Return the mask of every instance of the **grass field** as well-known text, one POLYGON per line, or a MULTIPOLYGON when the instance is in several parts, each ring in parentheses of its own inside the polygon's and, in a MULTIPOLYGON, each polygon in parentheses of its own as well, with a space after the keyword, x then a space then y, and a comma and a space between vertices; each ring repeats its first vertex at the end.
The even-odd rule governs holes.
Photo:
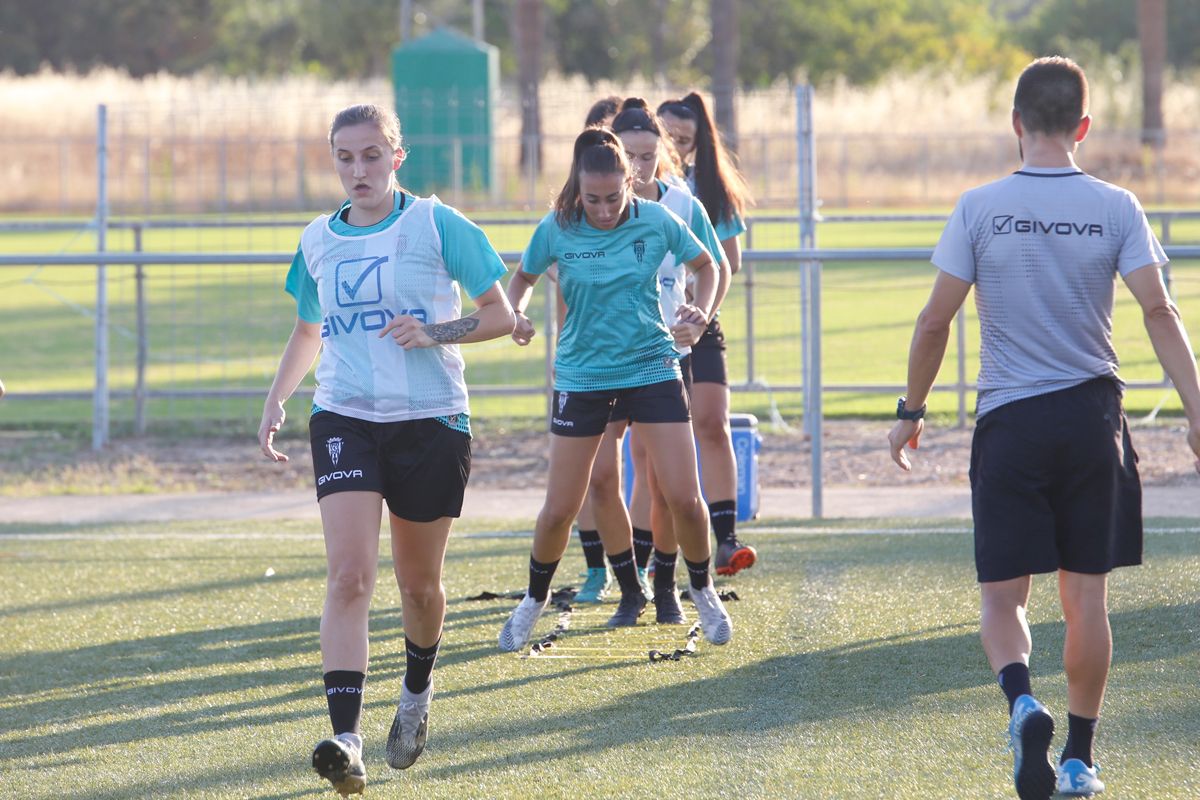
MULTIPOLYGON (((447 558, 448 617, 438 669, 428 750, 410 771, 391 772, 381 754, 403 673, 403 637, 385 554, 372 618, 373 654, 364 719, 370 796, 437 798, 601 797, 796 798, 1011 798, 1003 700, 979 648, 970 538, 960 525, 877 520, 821 526, 786 520, 744 529, 763 557, 756 568, 718 586, 736 589, 734 643, 721 649, 701 643, 695 658, 651 665, 646 652, 680 644, 684 630, 645 624, 613 633, 602 625, 611 607, 578 611, 554 658, 501 654, 494 640, 512 602, 467 600, 482 590, 513 590, 522 586, 529 543, 524 522, 476 521, 460 526, 447 558)), ((69 527, 0 525, 0 764, 5 798, 293 798, 334 796, 307 768, 309 749, 328 729, 318 661, 317 626, 324 579, 323 547, 314 523, 243 523, 69 527)), ((1200 797, 1200 693, 1200 526, 1178 520, 1153 520, 1145 565, 1113 575, 1111 597, 1116 656, 1096 752, 1112 797, 1163 800, 1200 797)), ((1065 687, 1060 655, 1063 632, 1052 578, 1037 580, 1030 616, 1035 638, 1034 685, 1065 731, 1065 687)), ((560 583, 574 581, 578 558, 573 551, 560 571, 560 583)), ((548 631, 555 622, 548 614, 536 630, 548 631)))
MULTIPOLYGON (((217 399, 161 398, 149 402, 150 423, 159 432, 214 425, 250 433, 256 428, 264 395, 294 319, 294 306, 281 289, 284 266, 147 267, 148 388, 175 390, 242 389, 253 397, 217 399)), ((925 262, 831 262, 823 268, 823 362, 825 384, 903 383, 912 324, 928 294, 934 272, 925 262)), ((86 267, 0 269, 0 341, 13 344, 0 353, 0 375, 13 392, 89 391, 93 381, 92 311, 95 299, 95 269, 86 267)), ((800 384, 799 282, 796 264, 762 264, 753 266, 754 369, 749 364, 746 273, 737 277, 723 308, 731 380, 775 387, 800 384)), ((111 415, 118 434, 132 425, 137 336, 134 270, 128 266, 109 268, 111 388, 118 393, 111 415)), ((148 230, 144 250, 187 252, 255 251, 292 252, 300 225, 295 228, 148 230)), ((473 386, 518 385, 541 386, 545 375, 544 336, 520 351, 507 339, 467 346, 468 380, 473 386)), ((931 246, 936 241, 941 223, 833 223, 820 227, 819 242, 823 247, 931 246)), ((1116 344, 1127 380, 1153 380, 1162 377, 1132 298, 1119 286, 1115 325, 1116 344)), ((90 399, 7 403, 0 407, 0 427, 87 425, 91 420, 90 399)), ((0 234, 0 252, 64 252, 94 248, 90 233, 0 234)), ((474 415, 482 420, 542 417, 545 401, 541 395, 489 397, 478 391, 473 398, 474 415)), ((735 395, 733 410, 796 419, 802 403, 797 391, 763 391, 735 395)), ((887 416, 891 408, 887 395, 828 392, 824 407, 829 416, 887 416)), ((1176 297, 1194 333, 1200 328, 1200 263, 1173 265, 1176 297)), ((772 223, 755 226, 753 246, 758 249, 791 249, 797 246, 795 224, 772 223)), ((1165 414, 1179 411, 1174 393, 1149 390, 1131 393, 1126 401, 1133 414, 1145 414, 1165 399, 1165 414)), ((483 222, 499 251, 520 251, 529 237, 528 227, 489 225, 483 222)), ((967 381, 976 376, 978 343, 972 301, 968 301, 967 381)), ((1200 242, 1200 220, 1173 224, 1173 242, 1200 242)), ((930 405, 934 414, 950 415, 957 406, 953 393, 936 393, 930 405)), ((953 383, 956 370, 952 343, 939 383, 953 383)), ((109 249, 132 249, 129 231, 114 231, 109 249)), ((535 321, 545 320, 540 290, 530 312, 535 321)), ((290 408, 293 420, 304 417, 299 400, 290 408)))

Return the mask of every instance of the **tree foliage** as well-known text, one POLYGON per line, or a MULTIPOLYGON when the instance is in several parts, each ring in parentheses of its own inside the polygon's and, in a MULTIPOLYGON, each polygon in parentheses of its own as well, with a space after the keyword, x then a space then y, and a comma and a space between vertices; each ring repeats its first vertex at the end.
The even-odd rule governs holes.
POLYGON ((757 4, 742 14, 741 72, 744 83, 765 84, 800 74, 815 84, 841 77, 853 83, 869 83, 894 69, 911 70, 938 65, 975 74, 992 71, 1008 71, 1026 58, 1024 52, 1005 41, 1006 22, 991 16, 987 0, 814 0, 804 2, 757 4))
POLYGON ((157 0, 93 0, 85 4, 69 0, 6 0, 0 7, 0 69, 9 69, 21 74, 33 72, 46 65, 62 71, 75 70, 84 71, 100 65, 121 66, 134 75, 142 75, 166 69, 189 73, 204 64, 215 45, 214 32, 210 23, 214 10, 214 0, 174 0, 168 3, 157 0))
MULTIPOLYGON (((1017 27, 1018 41, 1034 55, 1069 54, 1082 43, 1086 43, 1100 53, 1115 54, 1138 44, 1137 7, 1135 0, 1046 0, 1017 27)), ((1195 0, 1167 0, 1167 63, 1179 70, 1200 66, 1200 3, 1195 0)))
MULTIPOLYGON (((60 70, 86 70, 99 65, 120 66, 136 76, 163 70, 184 74, 204 69, 235 75, 270 75, 304 72, 347 78, 387 74, 390 51, 400 35, 397 0, 110 0, 5 0, 0 6, 0 68, 26 74, 47 65, 60 70)), ((891 71, 939 67, 967 74, 1010 71, 1035 55, 1087 46, 1108 54, 1137 43, 1133 0, 775 0, 739 4, 739 80, 749 87, 793 78, 821 82, 839 78, 866 84, 891 71)), ((544 68, 597 80, 653 75, 665 65, 667 78, 676 83, 694 83, 712 72, 708 0, 544 0, 544 68)), ((1168 63, 1179 68, 1200 65, 1200 1, 1168 0, 1168 63)), ((414 36, 445 23, 469 31, 472 4, 458 0, 415 0, 414 36)), ((486 36, 501 49, 503 73, 516 74, 510 22, 516 0, 486 0, 486 36)))

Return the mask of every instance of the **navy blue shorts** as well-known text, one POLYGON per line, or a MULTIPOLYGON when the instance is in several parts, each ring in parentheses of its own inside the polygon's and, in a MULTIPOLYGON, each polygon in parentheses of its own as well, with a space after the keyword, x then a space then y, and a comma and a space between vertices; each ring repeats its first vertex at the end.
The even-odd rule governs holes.
POLYGON ((718 319, 713 319, 698 342, 693 346, 690 357, 691 361, 692 380, 696 383, 715 383, 728 386, 725 338, 718 319))
POLYGON ((585 392, 566 392, 555 390, 549 432, 560 436, 583 437, 602 435, 613 416, 613 407, 619 401, 623 401, 629 421, 637 423, 669 423, 690 421, 690 407, 688 397, 681 378, 637 387, 585 392))
POLYGON ((471 465, 470 435, 452 429, 433 418, 383 423, 366 421, 323 410, 311 416, 309 426, 318 501, 328 494, 346 491, 367 491, 381 493, 392 515, 415 522, 430 522, 440 518, 460 516, 471 465))
POLYGON ((993 582, 1062 569, 1085 574, 1106 574, 1116 567, 1141 564, 1143 537, 1140 476, 1117 383, 1101 377, 1064 390, 1008 403, 980 417, 973 436, 970 472, 978 581, 993 582))
MULTIPOLYGON (((628 395, 621 395, 615 400, 610 416, 610 422, 633 422, 629 406, 628 395)), ((691 387, 692 383, 690 365, 690 355, 681 357, 679 362, 685 391, 690 399, 691 387)))

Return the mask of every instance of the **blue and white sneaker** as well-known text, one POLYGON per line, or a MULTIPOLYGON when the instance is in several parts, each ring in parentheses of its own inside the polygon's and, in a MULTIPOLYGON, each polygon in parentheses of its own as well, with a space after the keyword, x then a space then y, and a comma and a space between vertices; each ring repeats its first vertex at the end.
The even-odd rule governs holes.
POLYGON ((608 595, 611 586, 612 578, 607 566, 598 568, 587 568, 586 578, 581 588, 574 596, 574 603, 599 603, 608 595))
POLYGON ((1099 764, 1089 768, 1081 759, 1071 758, 1059 765, 1057 784, 1057 789, 1060 794, 1071 797, 1089 797, 1095 794, 1102 793, 1105 789, 1105 784, 1097 777, 1100 770, 1099 764))
POLYGON ((1014 704, 1009 726, 1010 747, 1014 754, 1014 784, 1020 800, 1048 800, 1055 791, 1056 783, 1055 769, 1049 760, 1048 753, 1054 729, 1054 721, 1044 705, 1030 695, 1021 695, 1014 704))

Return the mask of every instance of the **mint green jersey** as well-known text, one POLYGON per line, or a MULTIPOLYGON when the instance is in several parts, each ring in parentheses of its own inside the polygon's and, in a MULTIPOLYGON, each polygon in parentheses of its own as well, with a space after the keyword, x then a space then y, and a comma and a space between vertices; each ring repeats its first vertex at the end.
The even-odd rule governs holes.
POLYGON ((597 391, 647 385, 680 377, 678 354, 660 308, 658 267, 669 254, 681 263, 693 260, 706 250, 682 219, 659 203, 634 198, 629 204, 627 219, 611 231, 594 228, 583 218, 563 229, 552 212, 542 219, 523 255, 521 269, 531 275, 541 275, 553 262, 558 264, 558 280, 567 309, 555 359, 555 388, 560 391, 597 391))

